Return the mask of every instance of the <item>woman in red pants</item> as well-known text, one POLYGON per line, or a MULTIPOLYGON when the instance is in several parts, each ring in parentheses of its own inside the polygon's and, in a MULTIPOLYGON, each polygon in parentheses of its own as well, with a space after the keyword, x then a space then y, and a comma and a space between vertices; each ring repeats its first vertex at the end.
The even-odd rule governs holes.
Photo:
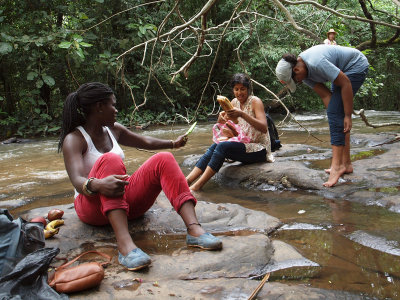
POLYGON ((197 201, 190 191, 185 178, 172 154, 168 152, 161 152, 151 157, 134 173, 130 176, 126 174, 126 169, 123 162, 124 154, 119 144, 127 146, 153 150, 169 148, 178 148, 184 146, 187 140, 187 136, 180 136, 174 141, 139 135, 132 132, 122 125, 116 122, 116 98, 111 88, 101 83, 94 82, 84 84, 68 96, 64 105, 62 129, 58 149, 63 152, 65 166, 69 177, 75 189, 75 209, 79 218, 84 222, 93 225, 100 225, 111 224, 116 237, 119 254, 118 261, 129 270, 137 270, 148 266, 151 262, 150 257, 135 245, 128 230, 128 220, 142 216, 154 203, 162 189, 169 200, 186 225, 188 233, 186 241, 189 246, 212 250, 223 248, 221 240, 203 230, 197 219, 194 207, 197 201))

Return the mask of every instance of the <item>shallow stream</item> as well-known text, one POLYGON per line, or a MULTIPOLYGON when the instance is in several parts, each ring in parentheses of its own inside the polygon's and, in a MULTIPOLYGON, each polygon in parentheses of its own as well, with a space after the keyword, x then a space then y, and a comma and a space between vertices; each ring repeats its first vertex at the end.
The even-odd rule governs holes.
MULTIPOLYGON (((326 289, 343 290, 374 297, 400 299, 400 215, 372 203, 368 206, 340 199, 327 199, 305 191, 269 190, 251 190, 221 186, 217 175, 215 180, 210 181, 200 193, 200 199, 217 203, 235 203, 251 209, 262 211, 280 219, 284 224, 281 228, 272 234, 270 238, 281 240, 292 245, 305 257, 317 263, 322 267, 302 268, 289 268, 273 272, 269 280, 292 284, 303 284, 326 289)), ((33 208, 74 202, 72 188, 64 168, 62 155, 57 153, 57 139, 40 139, 28 143, 0 145, 0 207, 8 208, 15 218, 33 208)), ((297 115, 296 119, 323 143, 319 141, 303 130, 294 122, 285 123, 279 130, 282 144, 305 144, 329 149, 329 137, 326 119, 323 112, 319 114, 297 115)), ((191 155, 204 153, 211 142, 211 124, 199 124, 190 136, 188 144, 185 148, 172 151, 180 164, 191 155)), ((162 234, 138 237, 149 252, 167 253, 172 249, 182 246, 182 239, 164 239, 162 234)), ((132 173, 140 164, 154 153, 124 148, 128 173, 132 173)), ((138 133, 169 139, 184 133, 188 126, 175 126, 154 128, 138 133)), ((367 111, 370 123, 387 122, 400 122, 400 112, 381 112, 367 111)), ((353 133, 398 132, 398 127, 375 129, 367 127, 357 117, 353 121, 353 133)), ((329 167, 329 161, 320 161, 312 167, 319 169, 329 167)), ((400 197, 399 188, 389 192, 400 197)), ((183 170, 186 175, 190 170, 183 166, 183 170)), ((370 155, 380 155, 374 152, 370 155)))

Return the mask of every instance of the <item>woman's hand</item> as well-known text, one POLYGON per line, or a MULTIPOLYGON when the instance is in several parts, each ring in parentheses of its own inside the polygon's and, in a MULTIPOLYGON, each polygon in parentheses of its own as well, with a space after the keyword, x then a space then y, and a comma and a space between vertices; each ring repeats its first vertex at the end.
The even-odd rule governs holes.
POLYGON ((174 149, 182 147, 186 145, 188 138, 188 136, 186 135, 182 135, 180 136, 174 141, 173 142, 173 147, 174 149))
POLYGON ((236 118, 242 117, 244 112, 241 110, 237 108, 233 108, 233 109, 226 112, 227 118, 233 120, 238 119, 236 118))
POLYGON ((220 111, 217 122, 223 124, 225 124, 227 120, 226 113, 227 112, 223 111, 221 113, 220 111))
POLYGON ((227 122, 226 125, 227 128, 229 128, 233 135, 234 136, 238 136, 239 133, 238 132, 234 126, 231 124, 233 123, 227 122))
POLYGON ((352 127, 352 121, 351 116, 345 116, 344 119, 344 133, 350 132, 352 127))
POLYGON ((110 175, 110 176, 100 179, 95 179, 91 182, 90 187, 91 191, 97 192, 107 197, 113 198, 114 197, 122 197, 125 192, 125 186, 129 184, 129 182, 125 180, 130 176, 126 175, 110 175))

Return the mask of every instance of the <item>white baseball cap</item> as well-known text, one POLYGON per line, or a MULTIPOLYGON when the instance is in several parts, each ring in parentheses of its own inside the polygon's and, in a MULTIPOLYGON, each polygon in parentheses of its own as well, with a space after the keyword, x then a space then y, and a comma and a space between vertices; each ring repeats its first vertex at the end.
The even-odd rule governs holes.
POLYGON ((278 63, 276 67, 276 75, 281 82, 287 86, 292 93, 295 92, 296 88, 296 84, 292 78, 292 66, 290 63, 283 59, 281 59, 278 63))

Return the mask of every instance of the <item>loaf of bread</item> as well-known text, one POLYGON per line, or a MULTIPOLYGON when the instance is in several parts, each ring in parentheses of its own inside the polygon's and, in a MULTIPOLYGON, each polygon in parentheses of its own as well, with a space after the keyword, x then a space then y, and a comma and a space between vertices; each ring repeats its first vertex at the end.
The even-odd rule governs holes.
MULTIPOLYGON (((217 100, 220 105, 224 111, 228 111, 234 109, 233 105, 232 104, 228 98, 224 96, 220 95, 218 95, 217 98, 217 100)), ((231 118, 232 121, 236 124, 238 123, 238 119, 236 118, 231 118)))
POLYGON ((218 95, 217 98, 217 100, 220 105, 224 111, 227 111, 233 109, 233 105, 231 103, 229 99, 224 96, 220 95, 218 95))
POLYGON ((229 129, 233 136, 238 136, 238 133, 235 127, 228 121, 229 122, 225 122, 227 123, 225 124, 228 129, 229 129))

